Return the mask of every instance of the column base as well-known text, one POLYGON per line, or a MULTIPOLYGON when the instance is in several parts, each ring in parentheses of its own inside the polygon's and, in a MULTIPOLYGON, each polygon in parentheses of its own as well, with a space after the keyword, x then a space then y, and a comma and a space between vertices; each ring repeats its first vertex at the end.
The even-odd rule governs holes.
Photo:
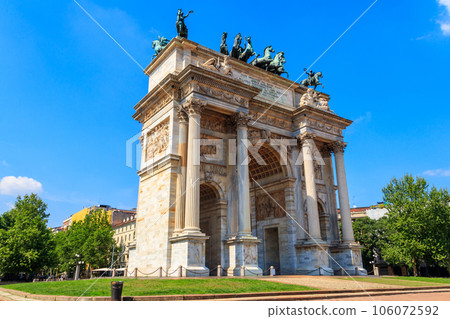
POLYGON ((227 270, 227 276, 263 276, 263 271, 258 265, 258 251, 257 246, 260 241, 258 238, 251 236, 237 236, 239 237, 232 238, 226 241, 226 245, 228 246, 229 254, 229 266, 227 270))
POLYGON ((363 268, 361 254, 361 246, 355 243, 344 243, 330 248, 330 252, 335 261, 331 260, 331 266, 335 272, 336 275, 347 276, 359 276, 357 275, 363 276, 367 275, 367 270, 363 268))
POLYGON ((334 272, 330 265, 329 251, 328 244, 322 241, 315 242, 309 241, 305 241, 304 243, 295 245, 297 254, 297 265, 296 273, 300 275, 316 275, 333 276, 334 272))
POLYGON ((210 238, 201 232, 194 234, 181 234, 175 237, 170 238, 171 246, 171 266, 167 272, 167 276, 172 277, 179 277, 179 267, 182 266, 182 277, 202 277, 209 276, 209 269, 205 265, 205 242, 210 238))

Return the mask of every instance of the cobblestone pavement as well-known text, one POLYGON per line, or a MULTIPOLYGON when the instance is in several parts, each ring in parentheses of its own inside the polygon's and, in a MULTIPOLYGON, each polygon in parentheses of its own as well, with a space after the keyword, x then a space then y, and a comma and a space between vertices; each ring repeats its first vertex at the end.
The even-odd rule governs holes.
POLYGON ((261 278, 261 280, 273 281, 282 283, 300 285, 321 289, 326 290, 364 289, 381 288, 389 288, 400 287, 402 286, 397 286, 375 283, 364 282, 349 280, 345 280, 339 279, 335 276, 307 276, 293 275, 291 276, 287 276, 265 277, 261 278))

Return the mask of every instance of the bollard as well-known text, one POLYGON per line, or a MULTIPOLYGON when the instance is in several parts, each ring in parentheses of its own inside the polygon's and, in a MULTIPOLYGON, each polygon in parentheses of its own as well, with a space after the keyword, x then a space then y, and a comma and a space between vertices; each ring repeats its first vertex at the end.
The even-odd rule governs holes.
POLYGON ((274 267, 272 266, 270 266, 270 271, 269 269, 270 273, 269 272, 270 276, 275 276, 276 275, 276 271, 274 267))
POLYGON ((111 301, 121 301, 122 299, 122 297, 123 281, 114 281, 112 282, 111 283, 111 301))
POLYGON ((221 265, 218 265, 217 268, 217 277, 221 277, 222 275, 222 269, 221 265))
POLYGON ((183 266, 181 264, 179 267, 178 275, 179 277, 183 277, 182 270, 183 270, 183 266))
POLYGON ((136 267, 134 271, 134 277, 137 278, 138 272, 138 268, 136 267))
POLYGON ((245 275, 245 266, 242 266, 241 269, 241 276, 244 277, 245 275))
POLYGON ((116 277, 116 270, 117 269, 113 268, 112 273, 112 277, 116 277))
POLYGON ((162 265, 159 269, 159 276, 161 279, 162 275, 162 269, 163 271, 162 265))
POLYGON ((128 275, 128 268, 125 268, 124 273, 124 277, 127 277, 128 275))

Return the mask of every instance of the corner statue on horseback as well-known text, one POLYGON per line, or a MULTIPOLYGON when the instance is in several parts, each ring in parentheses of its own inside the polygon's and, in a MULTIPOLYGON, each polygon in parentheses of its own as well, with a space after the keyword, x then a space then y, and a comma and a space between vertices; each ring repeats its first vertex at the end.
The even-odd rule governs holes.
POLYGON ((304 70, 305 72, 308 76, 308 78, 304 80, 300 83, 301 85, 309 87, 310 86, 314 86, 314 90, 316 90, 317 86, 320 85, 321 85, 323 89, 324 87, 322 83, 320 83, 320 78, 322 78, 323 77, 322 72, 317 72, 317 73, 311 70, 309 73, 306 68, 304 70))
POLYGON ((182 9, 178 9, 177 18, 176 24, 177 34, 179 37, 188 38, 188 30, 184 21, 184 19, 188 17, 190 13, 194 13, 193 12, 192 10, 188 12, 188 13, 185 17, 182 9))

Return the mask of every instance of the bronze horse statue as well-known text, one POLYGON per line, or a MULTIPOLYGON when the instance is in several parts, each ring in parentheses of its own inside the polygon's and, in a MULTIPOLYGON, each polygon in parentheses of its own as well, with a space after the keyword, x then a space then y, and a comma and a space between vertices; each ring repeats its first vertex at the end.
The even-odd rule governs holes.
POLYGON ((249 63, 252 65, 259 67, 263 69, 266 69, 267 67, 273 60, 271 56, 271 53, 274 53, 275 51, 271 45, 268 45, 264 50, 264 56, 260 58, 257 57, 261 56, 258 54, 256 58, 252 61, 249 63))
POLYGON ((314 86, 314 90, 316 90, 317 86, 321 85, 323 89, 324 87, 325 86, 321 83, 320 82, 320 78, 323 78, 322 72, 317 72, 317 73, 311 70, 310 72, 307 72, 307 69, 304 69, 305 72, 308 76, 308 78, 304 80, 300 83, 301 85, 309 87, 310 86, 314 86))
POLYGON ((239 57, 242 53, 243 52, 243 48, 239 45, 241 45, 242 37, 240 33, 238 33, 235 38, 234 43, 232 49, 230 53, 230 56, 234 58, 239 59, 239 57))
POLYGON ((246 36, 247 44, 246 49, 240 54, 238 59, 242 61, 247 62, 250 57, 256 54, 252 46, 251 39, 251 38, 249 35, 247 38, 246 36))
POLYGON ((270 62, 266 69, 267 71, 280 75, 284 73, 286 73, 288 78, 289 78, 288 72, 284 69, 284 65, 286 62, 284 56, 284 52, 282 51, 280 52, 278 52, 272 62, 270 62))
POLYGON ((169 42, 169 40, 163 36, 161 37, 158 38, 160 39, 152 41, 152 47, 155 51, 155 53, 152 57, 152 59, 158 55, 167 45, 169 42))

